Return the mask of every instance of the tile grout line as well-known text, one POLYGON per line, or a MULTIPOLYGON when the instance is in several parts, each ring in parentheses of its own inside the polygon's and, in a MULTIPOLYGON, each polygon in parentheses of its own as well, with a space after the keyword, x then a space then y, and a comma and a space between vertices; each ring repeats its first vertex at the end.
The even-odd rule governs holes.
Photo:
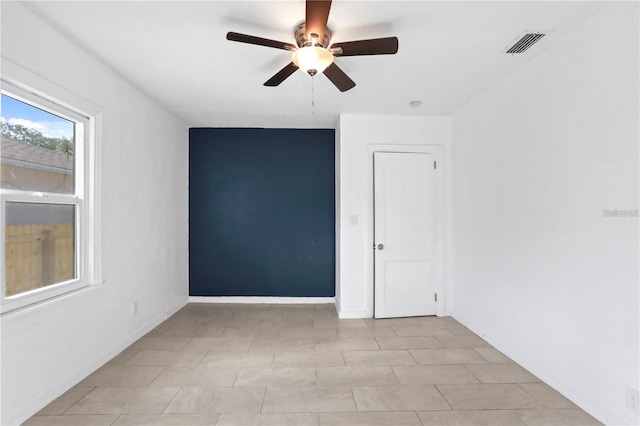
POLYGON ((407 349, 406 350, 411 357, 414 361, 417 366, 421 366, 421 365, 412 353, 411 350, 407 349))
POLYGON ((433 385, 435 389, 436 389, 443 399, 447 404, 449 407, 451 411, 456 411, 451 405, 444 395, 440 390, 438 387, 438 385, 433 385))
POLYGON ((259 412, 260 414, 264 414, 263 411, 264 404, 266 399, 266 395, 268 388, 269 387, 265 386, 264 389, 263 395, 261 403, 261 406, 259 412))
POLYGON ((354 390, 353 391, 354 386, 352 385, 350 388, 352 396, 354 403, 355 409, 356 407, 356 412, 361 412, 358 408, 357 399, 356 401, 354 390))
POLYGON ((165 371, 167 367, 165 366, 163 366, 161 370, 159 372, 146 386, 148 388, 152 387, 151 385, 156 381, 161 374, 165 371))
POLYGON ((231 388, 235 388, 237 386, 235 386, 237 382, 241 372, 244 367, 240 366, 242 367, 239 367, 238 372, 236 375, 236 378, 235 378, 233 383, 231 387, 231 388))
POLYGON ((516 383, 516 385, 528 395, 536 401, 542 406, 545 408, 543 409, 553 409, 552 407, 548 407, 537 398, 521 386, 520 387, 521 383, 516 383))
MULTIPOLYGON (((65 415, 76 405, 90 394, 94 392, 98 387, 96 386, 91 386, 92 389, 65 410, 60 414, 58 415, 65 415)), ((68 414, 71 415, 73 414, 68 414)))
POLYGON ((180 392, 182 391, 183 387, 178 387, 178 389, 171 399, 166 405, 162 411, 161 410, 161 414, 167 414, 165 412, 171 404, 175 399, 180 392))
POLYGON ((479 355, 489 364, 493 364, 490 360, 485 357, 479 352, 478 353, 477 348, 472 348, 474 351, 475 352, 479 355))
MULTIPOLYGON (((475 375, 467 366, 471 364, 462 364, 465 369, 481 384, 486 384, 475 375)), ((483 364, 478 364, 481 365, 485 365, 483 364)))

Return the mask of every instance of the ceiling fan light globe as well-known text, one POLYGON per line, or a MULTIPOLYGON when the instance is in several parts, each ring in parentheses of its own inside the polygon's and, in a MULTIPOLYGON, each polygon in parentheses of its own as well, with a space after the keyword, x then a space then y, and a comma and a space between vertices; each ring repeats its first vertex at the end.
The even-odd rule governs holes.
POLYGON ((304 72, 312 76, 318 73, 322 73, 327 67, 333 63, 334 57, 330 51, 324 48, 316 46, 306 46, 295 51, 292 58, 293 63, 297 66, 304 72))

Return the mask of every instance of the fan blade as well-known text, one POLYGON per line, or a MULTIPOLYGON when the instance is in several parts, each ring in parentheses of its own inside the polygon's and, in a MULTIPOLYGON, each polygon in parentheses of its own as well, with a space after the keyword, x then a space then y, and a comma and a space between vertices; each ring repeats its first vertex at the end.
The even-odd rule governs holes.
POLYGON ((263 84, 265 86, 274 87, 280 84, 287 78, 295 72, 299 67, 292 62, 291 62, 282 69, 271 78, 263 84))
POLYGON ((262 46, 275 48, 292 51, 296 50, 296 46, 292 44, 269 39, 233 32, 228 32, 226 36, 227 40, 245 43, 262 46))
POLYGON ((318 35, 318 43, 321 44, 323 43, 332 1, 328 0, 306 0, 305 32, 308 39, 310 39, 310 34, 314 33, 318 35))
POLYGON ((355 41, 336 43, 331 46, 331 50, 334 54, 334 56, 349 56, 374 55, 395 54, 398 50, 398 37, 388 37, 386 38, 370 39, 355 41))
POLYGON ((357 85, 346 75, 346 73, 333 62, 331 65, 326 68, 323 72, 332 83, 342 92, 349 90, 357 85))

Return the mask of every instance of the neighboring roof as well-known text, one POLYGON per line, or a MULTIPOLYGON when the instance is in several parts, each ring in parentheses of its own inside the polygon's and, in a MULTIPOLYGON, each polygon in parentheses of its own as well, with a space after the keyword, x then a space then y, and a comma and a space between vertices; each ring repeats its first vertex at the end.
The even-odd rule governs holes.
POLYGON ((38 169, 55 169, 59 171, 68 173, 72 171, 74 167, 73 156, 65 154, 12 139, 3 135, 1 141, 0 153, 2 158, 2 163, 8 163, 38 169))

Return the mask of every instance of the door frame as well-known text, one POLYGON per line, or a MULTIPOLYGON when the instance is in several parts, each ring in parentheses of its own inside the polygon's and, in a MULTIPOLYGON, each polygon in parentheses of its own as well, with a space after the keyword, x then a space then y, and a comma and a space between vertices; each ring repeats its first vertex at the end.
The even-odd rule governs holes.
POLYGON ((365 232, 367 237, 366 276, 366 292, 367 298, 366 303, 367 317, 374 317, 374 247, 374 152, 403 153, 426 153, 434 155, 437 163, 435 178, 435 218, 436 236, 435 259, 435 279, 434 288, 439 297, 436 303, 436 316, 445 315, 446 307, 446 301, 449 296, 446 292, 445 275, 445 229, 446 225, 445 216, 445 193, 444 188, 445 178, 444 149, 442 145, 427 145, 373 144, 367 146, 365 172, 367 177, 365 181, 366 185, 365 194, 367 205, 367 212, 365 232))

